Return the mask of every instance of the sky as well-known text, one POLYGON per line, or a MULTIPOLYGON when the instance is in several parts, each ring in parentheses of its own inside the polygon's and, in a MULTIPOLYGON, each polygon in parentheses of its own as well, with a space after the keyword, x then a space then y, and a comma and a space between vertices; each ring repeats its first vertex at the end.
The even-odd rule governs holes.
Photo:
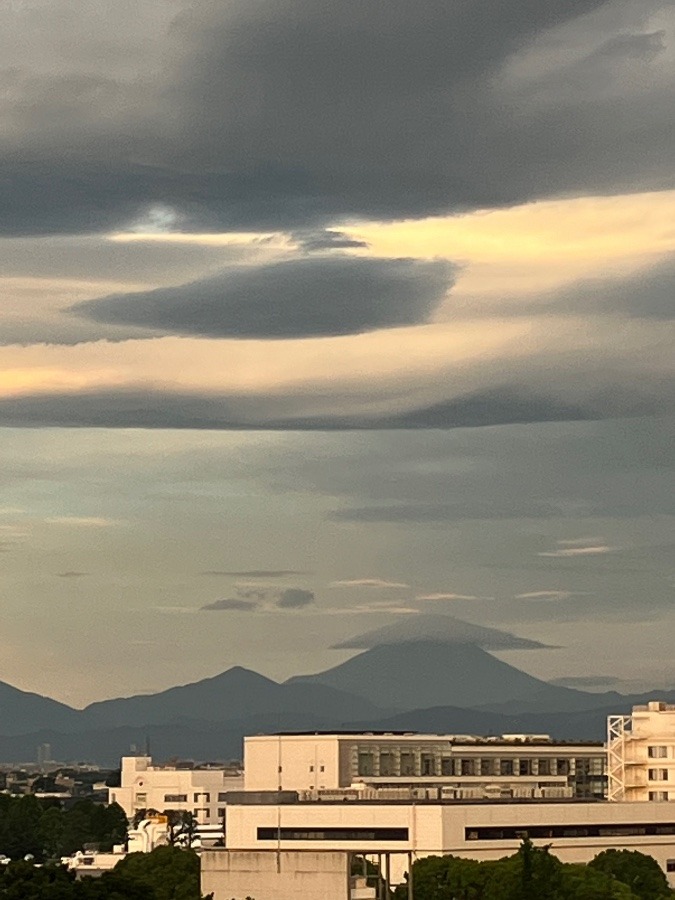
POLYGON ((673 666, 675 361, 675 6, 665 0, 165 0, 9 0, 0 11, 0 679, 78 705, 111 696, 162 689, 243 665, 278 679, 327 668, 353 655, 360 633, 445 614, 468 640, 478 626, 507 633, 494 652, 532 674, 589 689, 675 687, 673 666))

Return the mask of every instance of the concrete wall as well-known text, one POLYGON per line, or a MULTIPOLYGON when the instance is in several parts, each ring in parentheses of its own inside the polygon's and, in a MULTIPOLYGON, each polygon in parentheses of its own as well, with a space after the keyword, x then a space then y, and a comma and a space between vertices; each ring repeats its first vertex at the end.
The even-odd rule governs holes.
POLYGON ((201 890, 204 895, 213 892, 214 900, 245 900, 248 896, 257 900, 349 900, 349 855, 342 852, 284 852, 212 850, 201 854, 201 890))
POLYGON ((293 790, 298 791, 329 789, 340 785, 339 758, 339 739, 334 736, 294 735, 282 736, 267 735, 244 738, 244 775, 245 791, 293 790))

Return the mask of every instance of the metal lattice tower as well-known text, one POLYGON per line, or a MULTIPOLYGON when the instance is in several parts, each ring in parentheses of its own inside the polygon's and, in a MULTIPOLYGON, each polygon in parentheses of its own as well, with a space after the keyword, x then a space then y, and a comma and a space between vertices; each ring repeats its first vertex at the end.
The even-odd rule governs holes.
POLYGON ((626 800, 626 744, 632 730, 633 723, 632 716, 619 715, 608 717, 607 746, 608 772, 608 800, 617 802, 626 800))

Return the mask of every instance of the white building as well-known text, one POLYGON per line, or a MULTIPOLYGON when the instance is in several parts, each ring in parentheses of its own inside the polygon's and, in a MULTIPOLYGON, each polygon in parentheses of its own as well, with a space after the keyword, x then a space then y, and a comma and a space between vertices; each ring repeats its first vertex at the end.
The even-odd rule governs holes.
POLYGON ((328 799, 331 794, 352 791, 363 798, 377 791, 380 798, 487 799, 538 797, 558 798, 571 797, 602 798, 606 792, 606 754, 602 743, 555 742, 545 735, 507 735, 491 738, 451 735, 364 732, 360 733, 304 733, 251 736, 244 739, 244 782, 246 791, 267 791, 288 790, 328 799))
POLYGON ((282 900, 287 896, 311 896, 350 897, 343 882, 342 893, 301 893, 302 874, 292 874, 290 860, 307 860, 299 871, 310 871, 309 860, 317 855, 320 867, 328 860, 334 887, 337 876, 335 853, 385 858, 388 854, 391 884, 401 883, 415 858, 448 854, 479 860, 497 859, 516 852, 524 836, 529 836, 536 845, 551 845, 552 853, 564 862, 586 863, 608 847, 635 850, 654 856, 675 886, 675 815, 666 804, 571 801, 527 801, 505 802, 344 802, 336 801, 276 803, 244 803, 227 805, 225 849, 205 851, 202 856, 202 892, 214 891, 214 900, 253 896, 258 900, 282 900), (287 855, 287 870, 273 864, 278 854, 287 855), (281 876, 284 870, 288 876, 288 886, 281 876), (246 882, 246 893, 236 892, 246 882), (291 892, 293 877, 297 894, 291 892))
POLYGON ((608 798, 613 801, 675 801, 675 706, 658 701, 654 701, 642 706, 634 706, 630 716, 610 716, 608 720, 608 773, 609 777, 608 798))
POLYGON ((187 811, 193 814, 199 825, 213 825, 223 820, 226 794, 231 791, 240 791, 243 787, 243 777, 241 772, 230 768, 183 768, 167 765, 153 765, 151 757, 146 756, 122 757, 121 766, 121 786, 110 788, 108 798, 110 803, 117 802, 130 819, 141 810, 154 810, 161 813, 167 810, 187 811))

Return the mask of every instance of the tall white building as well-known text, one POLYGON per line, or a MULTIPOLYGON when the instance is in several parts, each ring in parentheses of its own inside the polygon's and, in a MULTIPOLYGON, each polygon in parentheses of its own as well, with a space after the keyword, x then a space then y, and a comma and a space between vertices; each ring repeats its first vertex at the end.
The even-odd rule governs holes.
POLYGON ((402 791, 420 799, 500 799, 533 797, 546 798, 604 798, 606 791, 606 755, 602 743, 557 742, 544 735, 507 735, 491 738, 450 735, 363 732, 359 733, 305 733, 251 736, 244 739, 244 778, 246 791, 295 791, 326 799, 333 793, 371 791, 383 799, 402 791))
POLYGON ((141 810, 155 810, 160 813, 169 810, 187 811, 193 814, 199 825, 213 825, 223 820, 226 794, 231 791, 240 791, 243 787, 243 777, 241 771, 225 768, 183 768, 167 765, 153 765, 151 757, 145 756, 122 757, 121 766, 121 786, 109 788, 109 802, 119 804, 130 819, 141 810))
POLYGON ((610 716, 608 720, 608 798, 612 801, 647 801, 660 802, 675 801, 675 706, 657 700, 644 705, 634 706, 630 716, 610 716))

